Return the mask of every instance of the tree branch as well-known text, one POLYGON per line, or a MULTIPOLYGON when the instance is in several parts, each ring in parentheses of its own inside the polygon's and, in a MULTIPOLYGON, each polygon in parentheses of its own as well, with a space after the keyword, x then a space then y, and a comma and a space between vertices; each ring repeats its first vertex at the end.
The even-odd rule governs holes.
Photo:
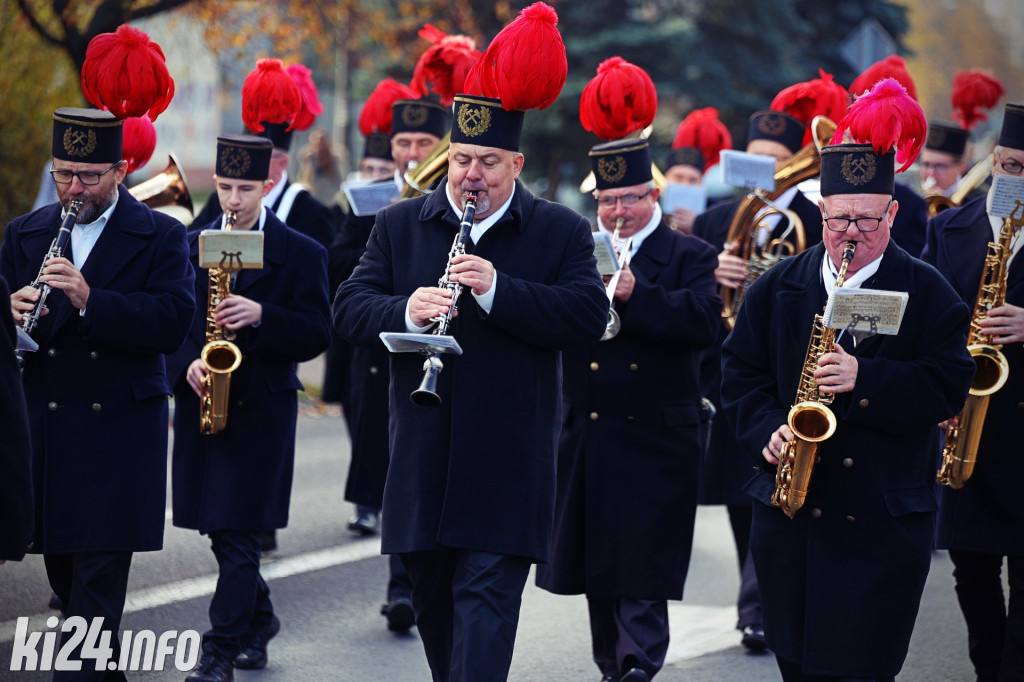
POLYGON ((32 13, 29 8, 26 0, 17 0, 17 4, 22 13, 36 32, 46 41, 58 47, 65 46, 62 40, 48 32, 45 26, 42 25, 32 13))

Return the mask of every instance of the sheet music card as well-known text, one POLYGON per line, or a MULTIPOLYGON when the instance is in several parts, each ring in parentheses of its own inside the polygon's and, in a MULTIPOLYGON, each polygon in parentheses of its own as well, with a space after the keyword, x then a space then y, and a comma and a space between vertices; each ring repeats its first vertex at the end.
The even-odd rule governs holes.
POLYGON ((671 215, 678 208, 685 208, 697 214, 703 213, 707 207, 707 193, 704 187, 693 185, 684 185, 668 184, 661 195, 661 203, 663 211, 666 215, 671 215))
POLYGON ((1024 177, 1004 175, 1000 174, 995 176, 993 180, 993 197, 992 208, 989 215, 1004 219, 1010 216, 1016 207, 1018 199, 1024 203, 1024 177))
POLYGON ((869 289, 849 289, 839 288, 832 291, 824 313, 824 326, 849 332, 857 342, 876 334, 891 335, 898 334, 909 297, 908 292, 903 292, 869 289))
POLYGON ((603 229, 592 233, 595 241, 594 255, 597 260, 597 266, 599 274, 603 276, 609 276, 614 274, 619 268, 617 255, 613 244, 612 235, 603 229))
POLYGON ((234 271, 242 269, 263 269, 263 257, 264 235, 262 231, 254 230, 235 231, 231 230, 208 229, 201 232, 198 239, 199 253, 199 264, 202 269, 222 268, 234 271))
POLYGON ((750 189, 759 188, 767 192, 772 192, 775 188, 775 159, 771 156, 755 154, 733 150, 723 150, 720 155, 724 181, 729 184, 750 189))
POLYGON ((353 212, 357 216, 375 215, 382 208, 389 206, 401 197, 398 187, 393 181, 389 180, 385 182, 374 182, 363 185, 347 185, 344 190, 346 197, 353 212))

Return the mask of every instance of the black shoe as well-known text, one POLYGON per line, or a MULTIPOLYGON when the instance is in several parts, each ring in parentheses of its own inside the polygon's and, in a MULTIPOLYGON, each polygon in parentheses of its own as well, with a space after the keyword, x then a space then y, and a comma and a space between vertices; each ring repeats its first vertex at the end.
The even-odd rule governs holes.
POLYGON ((280 631, 280 621, 276 615, 265 627, 258 631, 246 635, 243 639, 239 652, 235 657, 233 663, 236 668, 248 670, 265 668, 268 662, 267 649, 267 643, 280 631))
POLYGON ((231 660, 225 657, 203 651, 197 667, 190 673, 184 682, 233 682, 233 669, 231 660))
POLYGON ((649 682, 650 678, 644 670, 638 667, 632 667, 619 678, 619 682, 649 682))
POLYGON ((261 555, 267 555, 277 550, 276 530, 260 531, 260 547, 261 555))
POLYGON ((620 682, 620 678, 615 676, 607 675, 602 677, 601 682, 620 682))
POLYGON ((741 641, 742 645, 752 652, 758 653, 763 652, 767 649, 767 644, 763 627, 759 625, 749 626, 742 628, 742 637, 741 641))
POLYGON ((63 612, 64 610, 64 605, 61 599, 55 592, 51 592, 51 595, 48 602, 48 606, 50 609, 57 610, 63 612))
POLYGON ((381 613, 386 616, 388 623, 388 629, 395 632, 407 632, 415 623, 415 615, 411 600, 404 597, 395 597, 381 607, 381 613))
POLYGON ((379 512, 368 510, 358 511, 348 524, 348 529, 360 535, 372 535, 377 533, 379 521, 379 512))

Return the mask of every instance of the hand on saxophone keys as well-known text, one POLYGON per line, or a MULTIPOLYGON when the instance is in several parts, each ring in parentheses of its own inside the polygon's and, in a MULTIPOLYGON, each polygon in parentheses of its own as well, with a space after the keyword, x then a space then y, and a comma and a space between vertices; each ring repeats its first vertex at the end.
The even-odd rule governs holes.
POLYGON ((186 372, 186 379, 188 384, 198 396, 202 397, 202 386, 203 378, 210 372, 201 359, 195 359, 189 366, 186 372))
POLYGON ((232 294, 217 304, 214 320, 217 325, 232 331, 236 331, 242 328, 258 324, 262 317, 262 305, 257 302, 242 296, 232 294))
POLYGON ((778 464, 779 460, 778 455, 780 454, 785 443, 794 440, 794 435, 788 424, 782 424, 771 436, 768 443, 762 450, 762 455, 767 462, 771 464, 778 464))
POLYGON ((1009 304, 1005 304, 989 310, 986 317, 979 320, 978 325, 984 334, 992 336, 992 342, 1001 345, 1024 341, 1024 308, 1009 304))
POLYGON ((835 343, 833 352, 823 354, 818 361, 818 368, 814 373, 814 377, 820 390, 830 393, 844 393, 852 391, 855 386, 858 369, 858 363, 856 357, 851 355, 840 345, 835 343))

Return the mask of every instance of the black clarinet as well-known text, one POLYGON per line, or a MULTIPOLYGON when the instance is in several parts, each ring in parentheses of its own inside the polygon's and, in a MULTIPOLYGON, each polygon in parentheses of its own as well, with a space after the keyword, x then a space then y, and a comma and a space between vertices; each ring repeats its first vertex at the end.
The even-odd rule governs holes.
MULTIPOLYGON (((450 271, 455 257, 465 253, 465 245, 474 222, 477 197, 475 193, 467 193, 463 213, 458 232, 453 242, 443 276, 439 280, 438 287, 451 292, 452 296, 451 304, 447 312, 432 318, 437 324, 431 333, 435 335, 445 335, 457 309, 457 303, 463 288, 461 284, 450 279, 450 271)), ((435 351, 426 351, 427 357, 424 363, 424 376, 419 387, 409 396, 415 404, 426 407, 438 407, 442 401, 436 390, 437 377, 443 368, 443 363, 435 351)))
MULTIPOLYGON (((82 201, 72 200, 56 236, 44 257, 36 278, 30 285, 34 288, 39 290, 40 294, 32 310, 22 316, 22 331, 30 336, 35 329, 43 313, 46 309, 46 300, 52 289, 47 283, 40 281, 47 264, 51 259, 62 257, 63 252, 66 247, 82 204, 82 201)), ((26 349, 22 348, 17 351, 19 364, 23 363, 23 354, 26 349)))

